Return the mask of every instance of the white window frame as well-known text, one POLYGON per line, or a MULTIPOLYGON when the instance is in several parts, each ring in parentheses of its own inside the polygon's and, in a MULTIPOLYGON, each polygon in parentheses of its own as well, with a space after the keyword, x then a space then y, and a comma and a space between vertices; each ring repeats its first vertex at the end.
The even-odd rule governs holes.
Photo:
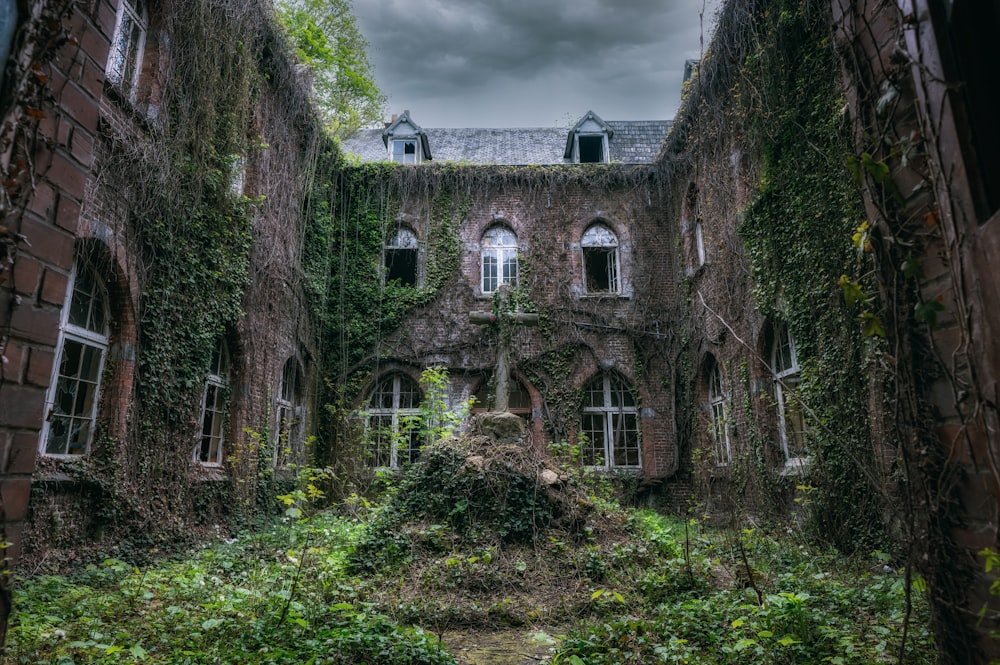
POLYGON ((229 373, 230 367, 228 352, 224 341, 220 339, 213 354, 212 365, 207 376, 202 400, 201 427, 193 453, 193 461, 204 466, 216 467, 222 466, 224 458, 226 419, 228 412, 229 373))
POLYGON ((581 252, 583 276, 583 288, 586 293, 598 295, 621 294, 620 263, 620 244, 617 236, 611 228, 602 223, 594 223, 586 229, 581 239, 581 252), (600 252, 607 255, 607 279, 609 286, 607 290, 591 290, 590 283, 587 258, 589 252, 600 252))
POLYGON ((46 395, 45 410, 46 416, 40 435, 39 447, 41 455, 58 458, 76 458, 90 453, 100 398, 100 389, 110 337, 110 311, 106 286, 98 273, 90 263, 78 258, 72 268, 60 321, 60 330, 57 341, 58 355, 49 388, 46 395), (97 371, 91 375, 94 379, 86 380, 70 375, 64 377, 62 373, 68 342, 98 352, 97 371), (64 417, 69 423, 78 422, 87 427, 86 440, 79 443, 74 453, 72 444, 68 440, 62 452, 49 452, 49 440, 54 420, 64 417), (73 400, 77 402, 77 391, 82 383, 90 384, 93 391, 89 399, 89 405, 80 410, 64 414, 56 411, 56 404, 61 388, 65 389, 68 383, 73 383, 73 400), (77 295, 77 287, 81 271, 86 271, 93 278, 93 290, 89 295, 84 325, 70 321, 77 295), (95 307, 101 308, 102 325, 89 326, 95 307))
POLYGON ((576 151, 576 162, 580 164, 593 163, 609 163, 609 146, 608 135, 604 132, 585 132, 583 133, 577 132, 574 138, 576 151), (594 138, 598 137, 601 139, 602 159, 596 162, 583 162, 580 147, 580 137, 587 138, 594 138))
POLYGON ((703 266, 707 261, 707 254, 704 239, 703 223, 700 217, 695 219, 694 231, 697 260, 697 266, 703 266))
POLYGON ((711 422, 711 435, 714 445, 716 464, 720 466, 727 466, 732 460, 730 429, 728 414, 727 396, 723 388, 721 371, 719 365, 713 362, 709 371, 708 382, 708 403, 711 422))
POLYGON ((794 339, 785 324, 774 324, 771 353, 771 362, 780 447, 787 466, 801 466, 808 455, 805 449, 805 439, 807 428, 801 402, 794 392, 800 381, 800 368, 794 339), (801 450, 792 450, 789 428, 790 413, 793 408, 799 410, 798 417, 801 423, 801 450), (782 349, 787 349, 787 358, 782 355, 782 349))
POLYGON ((147 0, 119 0, 115 30, 111 42, 106 65, 106 75, 109 83, 124 94, 130 102, 134 102, 142 70, 143 58, 148 30, 148 15, 147 0), (133 31, 134 37, 122 33, 127 29, 133 31))
POLYGON ((278 393, 275 399, 276 422, 275 431, 277 435, 274 447, 273 460, 275 467, 280 467, 302 463, 305 457, 303 433, 303 406, 299 403, 302 375, 300 366, 296 356, 291 356, 283 366, 278 393))
POLYGON ((422 162, 422 147, 419 137, 400 137, 390 139, 388 147, 390 160, 396 163, 407 164, 418 164, 422 162), (408 160, 405 152, 405 144, 413 144, 414 148, 413 156, 413 160, 408 160), (403 152, 401 153, 402 159, 397 159, 396 148, 397 143, 404 146, 403 152))
POLYGON ((617 374, 606 372, 586 385, 584 389, 585 393, 597 393, 593 388, 599 381, 602 398, 600 405, 586 405, 581 410, 581 420, 580 433, 586 435, 597 430, 584 426, 588 417, 596 419, 600 422, 602 443, 602 450, 598 450, 592 436, 584 446, 584 462, 588 467, 610 470, 619 469, 633 471, 641 470, 642 464, 641 419, 637 399, 628 384, 617 374), (617 444, 618 437, 632 433, 635 437, 635 446, 626 446, 626 456, 630 448, 635 450, 636 464, 618 464, 615 460, 615 452, 621 448, 617 444), (602 463, 588 463, 588 453, 595 458, 599 455, 603 457, 602 463), (619 405, 613 405, 612 392, 620 392, 619 405), (630 421, 634 422, 634 429, 629 429, 625 426, 630 421), (624 405, 626 395, 632 405, 624 405))
MULTIPOLYGON (((371 437, 380 429, 373 427, 373 422, 380 420, 389 422, 389 465, 379 464, 369 464, 369 450, 364 451, 364 462, 369 468, 378 469, 390 468, 397 469, 407 463, 412 463, 419 454, 420 436, 411 426, 420 415, 419 405, 423 398, 418 383, 408 376, 398 372, 382 378, 376 384, 368 401, 369 405, 365 413, 366 445, 382 441, 371 437), (401 407, 405 380, 411 406, 401 407), (381 396, 391 395, 391 405, 387 407, 379 405, 381 396), (402 442, 409 442, 405 452, 400 450, 402 442), (388 386, 391 392, 385 390, 388 386)), ((384 457, 380 447, 375 452, 375 458, 384 457)))
POLYGON ((517 287, 518 279, 518 242, 517 235, 507 225, 497 224, 490 227, 483 235, 481 241, 481 293, 486 294, 491 294, 504 284, 509 284, 513 287, 517 287), (493 270, 491 275, 488 267, 490 263, 493 270))

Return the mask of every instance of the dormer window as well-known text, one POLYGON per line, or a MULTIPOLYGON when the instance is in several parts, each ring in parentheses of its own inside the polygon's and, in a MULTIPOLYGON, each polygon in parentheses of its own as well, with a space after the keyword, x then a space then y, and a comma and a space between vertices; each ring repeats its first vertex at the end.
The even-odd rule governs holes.
POLYGON ((409 111, 405 110, 400 116, 394 116, 392 121, 381 134, 387 149, 389 159, 394 162, 405 164, 418 164, 432 159, 426 132, 410 118, 409 111))
POLYGON ((606 163, 604 145, 605 135, 580 135, 578 138, 578 145, 579 163, 606 163))
POLYGON ((607 163, 609 159, 609 142, 614 132, 607 123, 590 110, 583 117, 570 131, 567 140, 564 159, 572 163, 607 163))
POLYGON ((392 142, 392 161, 399 163, 410 164, 419 163, 418 143, 416 139, 394 139, 392 142))

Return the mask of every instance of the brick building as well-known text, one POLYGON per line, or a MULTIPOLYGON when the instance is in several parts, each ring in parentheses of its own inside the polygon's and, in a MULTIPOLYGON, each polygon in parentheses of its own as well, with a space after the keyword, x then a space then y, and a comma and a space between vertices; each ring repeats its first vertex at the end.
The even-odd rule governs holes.
POLYGON ((300 459, 308 424, 306 409, 316 379, 314 335, 301 305, 302 178, 318 135, 308 97, 291 60, 282 54, 270 3, 240 3, 239 19, 222 4, 207 9, 202 24, 246 37, 246 52, 203 50, 216 72, 184 48, 189 8, 157 3, 95 1, 40 3, 20 7, 4 79, 3 172, 7 189, 3 204, 3 278, 0 287, 0 345, 4 358, 0 384, 1 488, 9 554, 38 564, 60 551, 64 564, 94 548, 114 549, 121 528, 193 534, 254 505, 258 466, 300 459), (175 159, 205 166, 204 178, 185 178, 175 159), (200 291, 215 285, 229 293, 227 302, 200 291), (170 265, 158 263, 156 245, 174 255, 170 265), (214 258, 198 253, 215 241, 220 251, 214 258), (217 108, 228 84, 232 108, 217 108), (32 526, 25 530, 29 493, 32 498, 32 526), (263 451, 258 443, 270 432, 272 446, 263 451), (268 177, 279 165, 287 179, 268 177), (224 154, 216 161, 205 145, 224 154), (195 371, 177 371, 190 360, 195 371), (189 302, 192 310, 169 309, 189 302), (201 100, 183 97, 201 90, 201 100))
MULTIPOLYGON (((394 435, 377 431, 390 423, 387 410, 376 405, 393 384, 397 409, 390 426, 399 430, 401 417, 416 405, 397 400, 402 385, 419 397, 418 379, 422 368, 439 365, 449 369, 453 404, 478 396, 476 409, 489 408, 499 337, 512 336, 514 382, 511 397, 528 423, 536 445, 586 436, 582 457, 587 464, 639 475, 646 482, 671 476, 678 464, 673 425, 674 395, 661 378, 673 374, 671 325, 661 304, 673 301, 672 236, 664 227, 663 186, 653 163, 670 123, 666 121, 606 121, 589 111, 573 127, 522 129, 422 129, 406 111, 382 129, 367 130, 344 142, 344 150, 368 161, 394 161, 433 171, 437 162, 457 162, 472 175, 473 187, 457 226, 458 252, 455 275, 438 291, 433 303, 417 310, 383 340, 359 404, 374 428, 366 457, 373 466, 397 466, 414 453, 386 449, 394 435), (497 295, 504 284, 514 289, 519 307, 540 313, 543 326, 506 329, 476 325, 469 317, 475 311, 498 313, 497 295), (508 181, 495 177, 504 169, 517 175, 508 181), (576 390, 588 395, 582 408, 575 398, 576 390)), ((429 246, 435 243, 433 192, 421 191, 399 197, 397 214, 388 224, 384 277, 421 288, 429 246)), ((416 445, 408 439, 396 445, 416 445)))
MULTIPOLYGON (((928 580, 942 656, 951 663, 998 655, 987 633, 997 622, 979 551, 997 544, 997 316, 1000 294, 989 263, 998 256, 996 90, 988 41, 1000 25, 994 7, 970 1, 801 3, 810 33, 760 1, 726 4, 716 36, 674 121, 606 121, 589 111, 573 127, 536 129, 423 129, 408 112, 343 144, 363 161, 413 164, 408 169, 357 171, 371 192, 386 187, 377 271, 381 283, 432 294, 379 336, 373 352, 325 378, 357 381, 353 411, 365 414, 361 450, 337 449, 373 467, 396 467, 416 455, 415 441, 398 435, 422 397, 418 376, 428 366, 448 367, 453 405, 475 395, 488 407, 498 348, 512 348, 510 409, 527 419, 534 443, 579 443, 582 462, 631 475, 686 502, 692 488, 709 508, 788 512, 799 483, 858 477, 859 483, 829 486, 858 508, 852 519, 826 521, 830 537, 853 539, 868 519, 912 546, 908 557, 928 580), (777 47, 742 51, 771 29, 787 43, 806 33, 814 49, 783 63, 777 47), (799 197, 773 190, 789 146, 798 147, 799 197), (828 78, 817 97, 837 104, 816 109, 796 91, 819 72, 828 78), (823 463, 830 439, 851 451, 843 469, 823 463), (854 156, 860 192, 842 171, 837 150, 854 156), (538 313, 538 326, 517 326, 509 313, 538 313), (499 302, 503 284, 518 285, 510 303, 499 302), (778 208, 788 225, 767 227, 778 208)), ((120 532, 196 535, 248 517, 286 463, 307 458, 322 363, 303 267, 304 207, 319 135, 304 85, 282 49, 268 2, 166 3, 48 0, 8 5, 14 12, 0 41, 7 63, 2 81, 0 278, 0 496, 10 556, 31 567, 114 547, 120 532), (241 37, 246 49, 191 47, 199 28, 241 37)))

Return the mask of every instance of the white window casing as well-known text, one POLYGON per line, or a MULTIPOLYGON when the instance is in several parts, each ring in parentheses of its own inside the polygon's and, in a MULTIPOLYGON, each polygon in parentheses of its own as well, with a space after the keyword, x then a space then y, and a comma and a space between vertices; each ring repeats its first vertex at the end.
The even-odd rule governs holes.
POLYGON ((407 376, 397 373, 381 379, 373 391, 366 413, 364 464, 371 468, 399 468, 414 462, 419 458, 421 442, 417 420, 421 414, 419 408, 422 398, 418 384, 407 376))
POLYGON ((57 347, 58 356, 46 400, 46 417, 41 433, 40 446, 42 455, 61 457, 79 456, 88 453, 92 444, 105 360, 109 344, 109 312, 106 288, 90 264, 78 259, 74 264, 68 286, 67 301, 63 308, 57 347))
POLYGON ((143 57, 148 29, 148 14, 145 0, 119 0, 115 31, 111 43, 106 68, 107 81, 117 89, 130 101, 134 102, 139 78, 141 74, 143 57))
POLYGON ((641 450, 640 415, 637 403, 631 390, 617 374, 605 373, 591 382, 584 390, 584 405, 581 413, 582 419, 581 426, 583 463, 587 466, 609 469, 622 469, 637 470, 641 468, 641 450))
POLYGON ((482 238, 481 247, 481 291, 485 294, 490 294, 494 292, 503 284, 517 285, 518 275, 518 253, 517 236, 507 226, 497 225, 488 229, 482 238))

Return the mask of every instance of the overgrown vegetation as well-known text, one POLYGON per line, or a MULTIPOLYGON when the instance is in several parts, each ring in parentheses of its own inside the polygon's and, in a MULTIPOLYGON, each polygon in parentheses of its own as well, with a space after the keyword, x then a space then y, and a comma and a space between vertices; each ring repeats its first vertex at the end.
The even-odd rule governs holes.
MULTIPOLYGON (((700 312, 716 329, 713 352, 730 345, 719 367, 732 400, 727 406, 730 432, 737 443, 725 483, 714 483, 721 503, 738 511, 786 513, 795 496, 813 535, 847 551, 892 548, 893 527, 886 493, 895 480, 881 462, 892 447, 890 431, 873 432, 871 414, 888 381, 880 335, 884 333, 873 304, 861 294, 875 279, 864 271, 864 241, 855 239, 864 216, 860 192, 847 166, 854 149, 836 55, 831 40, 828 11, 820 4, 763 0, 751 3, 728 3, 720 21, 729 39, 712 44, 686 105, 688 132, 675 165, 699 186, 689 192, 688 215, 704 218, 711 240, 715 272, 731 258, 743 268, 691 281, 690 312, 700 312), (802 410, 807 427, 808 469, 786 474, 775 418, 776 399, 756 395, 756 377, 775 375, 770 349, 777 329, 790 331, 799 367, 797 385, 783 387, 784 410, 802 410), (748 331, 744 298, 752 298, 756 309, 748 331), (724 334, 735 322, 736 340, 724 334), (739 346, 736 360, 730 359, 733 346, 739 346)), ((683 382, 698 385, 703 336, 687 333, 692 354, 683 382)), ((705 486, 710 485, 715 455, 695 450, 695 466, 702 465, 705 486)), ((686 414, 694 436, 712 426, 699 421, 696 404, 686 414)))
MULTIPOLYGON (((332 510, 191 552, 184 558, 143 569, 112 559, 68 577, 46 576, 24 581, 18 590, 19 617, 9 644, 10 662, 44 664, 148 662, 153 663, 453 663, 446 646, 459 644, 466 629, 519 633, 524 643, 548 644, 549 663, 687 662, 692 663, 932 663, 932 645, 924 627, 912 628, 905 646, 898 641, 906 614, 903 577, 880 552, 851 559, 810 545, 790 533, 724 529, 695 519, 688 523, 649 511, 625 511, 609 498, 606 481, 555 467, 559 484, 538 486, 539 464, 528 453, 465 447, 471 443, 432 448, 389 492, 385 504, 373 505, 356 495, 332 510), (581 519, 558 520, 560 495, 563 507, 581 519)), ((926 607, 919 601, 911 621, 921 627, 926 607)))

